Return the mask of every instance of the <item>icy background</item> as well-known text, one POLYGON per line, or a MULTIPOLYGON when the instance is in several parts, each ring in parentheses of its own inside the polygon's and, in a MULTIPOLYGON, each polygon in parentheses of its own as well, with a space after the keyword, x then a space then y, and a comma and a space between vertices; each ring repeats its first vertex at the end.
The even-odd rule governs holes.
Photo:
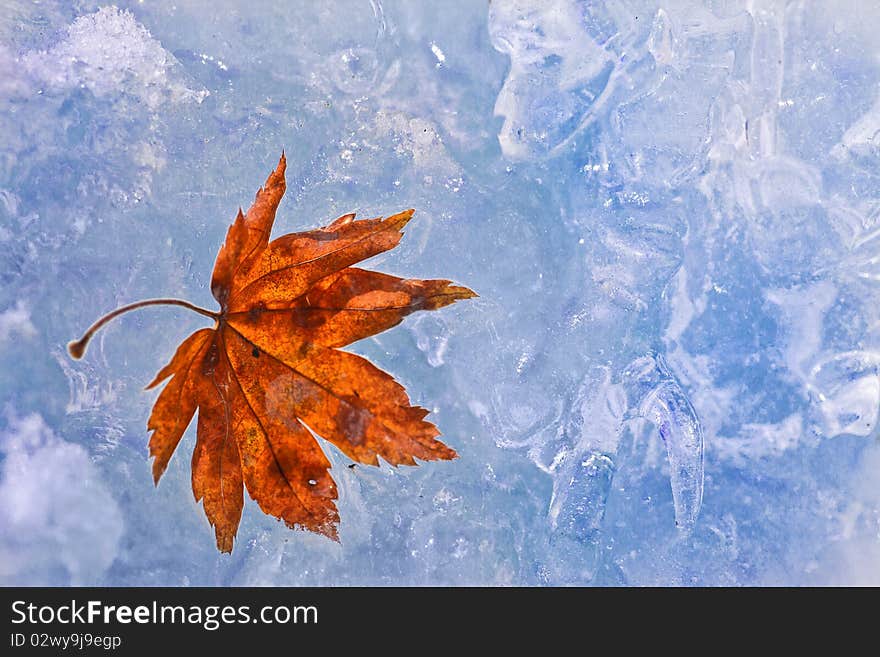
POLYGON ((607 2, 475 0, 429 3, 383 0, 285 3, 194 0, 121 2, 1 0, 0 22, 0 584, 106 585, 573 584, 629 585, 880 584, 880 296, 880 7, 855 0, 607 2), (171 308, 144 310, 109 326, 82 362, 70 362, 63 347, 102 312, 144 297, 179 296, 212 307, 208 281, 215 254, 239 205, 247 206, 284 147, 288 155, 288 190, 275 233, 314 227, 353 209, 365 217, 418 208, 401 246, 370 264, 398 275, 451 278, 480 292, 479 299, 419 317, 354 348, 403 381, 415 402, 427 406, 460 460, 414 468, 356 467, 327 445, 340 491, 341 543, 285 528, 248 501, 233 555, 218 555, 211 530, 190 492, 189 461, 195 436, 188 432, 158 489, 150 482, 145 423, 155 395, 141 389, 203 318, 171 308))

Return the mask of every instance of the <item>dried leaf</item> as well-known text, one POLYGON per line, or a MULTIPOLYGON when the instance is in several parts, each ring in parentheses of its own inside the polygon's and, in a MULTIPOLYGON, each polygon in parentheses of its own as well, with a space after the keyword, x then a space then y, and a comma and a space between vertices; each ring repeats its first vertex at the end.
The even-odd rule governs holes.
POLYGON ((168 380, 154 405, 148 424, 154 479, 157 484, 188 425, 197 413, 197 441, 192 460, 192 489, 215 530, 218 549, 231 552, 242 512, 244 487, 264 512, 282 520, 291 527, 301 527, 337 539, 337 491, 328 460, 312 433, 330 441, 354 461, 377 466, 380 457, 392 465, 415 465, 417 460, 455 459, 456 452, 436 439, 440 431, 424 418, 429 411, 411 404, 403 387, 364 358, 337 349, 397 325, 406 315, 419 310, 433 310, 476 295, 470 290, 443 280, 410 280, 353 267, 358 262, 397 246, 412 209, 383 219, 356 220, 353 214, 344 215, 324 228, 282 236, 269 242, 277 208, 285 192, 284 155, 246 214, 239 211, 218 254, 210 287, 221 308, 216 314, 177 300, 155 300, 125 307, 98 321, 80 341, 70 345, 71 353, 78 358, 95 329, 120 312, 151 303, 177 303, 216 318, 215 328, 196 331, 181 344, 171 361, 147 388, 168 380))

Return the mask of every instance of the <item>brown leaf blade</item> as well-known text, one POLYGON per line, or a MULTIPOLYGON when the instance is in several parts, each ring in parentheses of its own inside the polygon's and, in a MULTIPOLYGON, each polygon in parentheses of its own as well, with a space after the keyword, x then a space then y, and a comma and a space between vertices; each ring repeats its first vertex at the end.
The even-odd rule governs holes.
POLYGON ((231 552, 243 509, 243 480, 241 462, 236 435, 237 430, 229 402, 233 397, 231 374, 219 350, 218 337, 213 330, 212 341, 199 364, 202 374, 199 389, 197 439, 192 458, 192 488, 196 502, 202 502, 204 511, 215 532, 217 547, 222 552, 231 552))
POLYGON ((222 309, 217 313, 196 309, 216 319, 216 328, 198 331, 187 338, 148 388, 167 380, 147 421, 157 483, 194 414, 198 413, 196 444, 192 456, 192 488, 216 534, 217 548, 231 552, 241 518, 245 489, 265 513, 293 526, 338 539, 337 487, 330 473, 330 463, 313 432, 356 461, 377 466, 380 458, 393 465, 416 465, 416 460, 453 460, 455 451, 437 439, 440 430, 425 418, 429 411, 411 404, 405 389, 394 378, 363 358, 337 348, 397 326, 409 313, 440 308, 477 295, 446 280, 405 279, 351 266, 397 245, 413 210, 378 219, 357 220, 349 213, 320 229, 290 234, 268 241, 284 189, 284 155, 247 212, 238 214, 216 259, 211 288, 222 309))
POLYGON ((213 333, 210 329, 201 329, 190 336, 181 344, 170 363, 163 368, 148 388, 153 387, 169 376, 172 377, 161 392, 152 410, 147 427, 151 434, 149 442, 149 451, 154 460, 152 468, 154 483, 157 484, 180 440, 191 421, 197 407, 198 373, 193 371, 199 358, 204 352, 213 333))
POLYGON ((305 295, 296 299, 286 308, 254 312, 229 313, 228 320, 232 326, 262 322, 276 334, 288 332, 301 333, 304 340, 330 347, 341 347, 382 332, 399 324, 407 315, 420 310, 435 310, 463 299, 473 298, 475 294, 469 289, 451 284, 449 280, 427 280, 405 279, 373 271, 350 267, 319 280, 305 295))
POLYGON ((336 486, 329 473, 330 463, 314 439, 290 410, 286 392, 291 373, 266 356, 254 356, 253 347, 233 331, 226 329, 223 336, 229 363, 233 371, 237 391, 233 405, 234 416, 241 421, 236 431, 248 492, 264 512, 283 520, 291 527, 301 527, 336 538, 337 511, 335 506, 336 486))
POLYGON ((440 433, 433 424, 424 420, 427 410, 411 405, 403 388, 390 376, 359 356, 318 345, 273 340, 280 316, 273 313, 268 315, 274 321, 255 326, 229 325, 247 342, 266 354, 268 363, 274 361, 286 367, 290 374, 284 381, 283 396, 288 399, 293 413, 315 432, 338 447, 351 458, 360 462, 377 465, 377 455, 393 465, 415 465, 414 457, 424 460, 452 459, 456 453, 434 438, 440 433))

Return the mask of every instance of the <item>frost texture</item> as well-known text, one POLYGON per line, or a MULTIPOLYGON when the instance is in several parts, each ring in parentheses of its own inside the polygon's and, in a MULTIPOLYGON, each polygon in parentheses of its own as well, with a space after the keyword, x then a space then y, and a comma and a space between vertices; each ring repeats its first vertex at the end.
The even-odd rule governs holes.
MULTIPOLYGON (((118 509, 119 541, 103 538, 98 561, 61 560, 63 542, 77 555, 79 536, 49 534, 42 515, 27 544, 3 543, 8 582, 132 584, 874 584, 880 568, 877 426, 880 392, 880 10, 846 2, 575 0, 426 3, 349 0, 288 10, 280 3, 80 3, 11 1, 0 23, 0 390, 20 417, 42 416, 44 447, 5 450, 4 478, 14 463, 69 449, 95 478, 67 485, 118 509), (62 347, 101 312, 136 298, 176 295, 209 305, 208 273, 236 207, 247 204, 284 147, 290 163, 278 230, 312 228, 349 211, 372 217, 414 206, 418 211, 401 246, 370 265, 404 276, 443 275, 472 287, 481 297, 435 317, 417 318, 354 347, 401 380, 461 455, 459 461, 411 469, 353 467, 337 451, 329 450, 340 491, 341 545, 294 533, 247 508, 235 554, 220 558, 190 492, 186 457, 175 456, 158 490, 150 483, 145 424, 153 398, 140 390, 200 319, 163 308, 128 317, 107 329, 82 363, 68 361, 62 347)), ((75 504, 69 513, 85 526, 98 520, 75 504)))
POLYGON ((207 95, 206 91, 192 92, 174 74, 174 60, 150 34, 128 11, 120 11, 115 7, 105 7, 92 14, 78 18, 70 25, 63 40, 44 51, 26 53, 20 60, 24 70, 49 92, 57 93, 79 87, 87 89, 97 97, 111 97, 128 92, 153 111, 165 103, 191 99, 201 101, 207 95))

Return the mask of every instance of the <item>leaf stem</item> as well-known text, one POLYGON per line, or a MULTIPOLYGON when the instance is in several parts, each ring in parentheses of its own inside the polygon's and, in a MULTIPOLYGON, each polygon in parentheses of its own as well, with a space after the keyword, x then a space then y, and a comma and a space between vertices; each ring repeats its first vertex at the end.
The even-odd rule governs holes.
POLYGON ((195 305, 184 300, 172 298, 162 298, 144 300, 119 307, 97 320, 83 335, 79 340, 68 343, 68 350, 72 358, 77 359, 82 358, 89 343, 94 334, 107 323, 122 314, 139 308, 157 305, 174 305, 183 307, 205 316, 212 318, 216 321, 220 319, 220 314, 195 305))

